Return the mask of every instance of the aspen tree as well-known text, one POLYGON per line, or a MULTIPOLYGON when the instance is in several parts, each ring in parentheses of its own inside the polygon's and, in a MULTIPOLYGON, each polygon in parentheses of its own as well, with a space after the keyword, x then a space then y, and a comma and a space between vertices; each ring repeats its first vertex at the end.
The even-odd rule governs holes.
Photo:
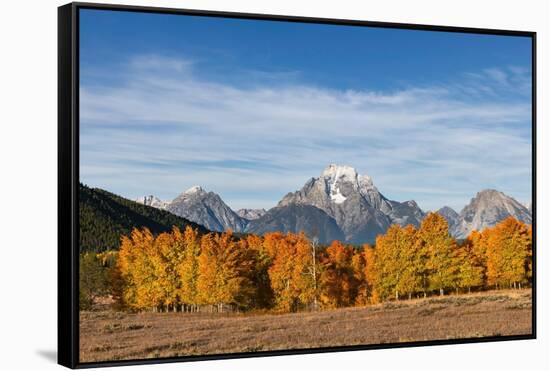
POLYGON ((484 284, 484 259, 481 259, 476 252, 476 244, 481 244, 481 234, 474 230, 458 247, 456 253, 456 262, 458 270, 457 288, 467 289, 468 293, 470 293, 472 288, 482 287, 484 284))
POLYGON ((376 279, 375 283, 377 292, 380 296, 380 299, 384 300, 392 296, 398 301, 401 293, 399 284, 404 268, 402 257, 403 229, 399 225, 395 224, 390 226, 386 234, 377 236, 375 246, 376 252, 375 265, 376 279))
POLYGON ((487 282, 487 249, 488 237, 491 232, 491 228, 487 228, 481 232, 474 230, 469 234, 463 243, 464 244, 469 245, 464 247, 469 250, 472 257, 474 266, 479 268, 481 275, 482 282, 481 282, 480 286, 485 286, 487 282))
POLYGON ((408 300, 412 298, 412 295, 422 290, 422 274, 424 271, 424 257, 420 245, 416 243, 416 230, 413 225, 408 225, 401 229, 401 240, 396 248, 400 249, 400 263, 402 267, 398 283, 399 289, 404 294, 408 296, 408 300))
POLYGON ((198 258, 200 254, 200 242, 197 230, 187 226, 183 234, 178 230, 174 230, 175 235, 175 242, 184 246, 183 258, 179 263, 177 267, 177 271, 181 281, 181 285, 179 293, 185 311, 195 311, 197 303, 197 283, 199 272, 199 267, 198 258))
POLYGON ((366 296, 368 301, 371 303, 378 303, 380 300, 380 296, 376 289, 378 286, 378 274, 376 270, 376 255, 375 250, 370 244, 364 244, 363 247, 363 254, 365 265, 364 271, 366 296))
POLYGON ((489 285, 494 285, 498 288, 509 287, 519 287, 528 281, 528 257, 530 248, 531 240, 529 233, 529 229, 525 224, 518 221, 512 217, 508 217, 491 229, 488 239, 487 250, 487 279, 489 285))
POLYGON ((270 282, 268 270, 272 263, 273 259, 268 253, 264 243, 265 239, 260 236, 250 234, 246 236, 245 240, 247 248, 254 252, 254 267, 251 273, 251 279, 256 291, 253 301, 252 306, 256 308, 268 308, 273 304, 274 298, 274 294, 270 282))
POLYGON ((298 310, 300 306, 304 306, 313 303, 316 295, 315 291, 314 282, 311 273, 311 264, 312 264, 310 243, 303 233, 297 234, 289 233, 282 238, 269 238, 270 249, 274 252, 274 260, 268 271, 272 289, 274 293, 276 306, 279 310, 286 311, 294 311, 298 310))
POLYGON ((426 265, 427 289, 431 291, 438 290, 440 295, 444 295, 445 289, 455 286, 457 277, 457 268, 454 263, 454 259, 456 246, 453 238, 449 235, 448 228, 448 224, 444 217, 436 213, 429 213, 422 222, 417 234, 418 235, 419 251, 426 255, 426 265))
POLYGON ((239 244, 234 241, 231 231, 213 235, 205 235, 201 240, 201 252, 198 259, 199 265, 199 274, 197 282, 197 286, 198 296, 201 303, 213 306, 220 312, 224 310, 225 305, 230 305, 239 307, 245 305, 253 291, 247 275, 253 265, 253 261, 246 250, 239 248, 239 244))
POLYGON ((351 268, 353 272, 353 276, 356 284, 355 290, 355 294, 354 305, 366 305, 369 299, 369 295, 368 284, 366 280, 366 274, 365 276, 366 266, 365 257, 363 249, 354 249, 354 253, 352 259, 351 268))
POLYGON ((345 245, 339 241, 333 241, 330 246, 326 249, 325 254, 322 260, 323 271, 321 276, 322 290, 322 301, 324 306, 333 308, 349 306, 353 304, 356 294, 358 283, 355 281, 354 272, 352 268, 353 248, 345 245))

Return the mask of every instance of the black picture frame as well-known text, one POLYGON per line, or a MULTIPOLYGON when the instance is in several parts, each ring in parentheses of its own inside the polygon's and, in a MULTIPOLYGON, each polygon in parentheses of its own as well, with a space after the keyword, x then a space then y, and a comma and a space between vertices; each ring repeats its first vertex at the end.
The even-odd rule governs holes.
POLYGON ((536 247, 537 226, 536 219, 537 204, 536 187, 536 32, 477 28, 473 28, 337 19, 212 11, 87 3, 69 3, 58 8, 58 320, 58 363, 69 368, 84 368, 104 366, 113 366, 224 359, 273 356, 375 349, 425 346, 536 339, 536 311, 537 303, 536 274, 537 270, 536 247), (309 349, 295 349, 210 355, 81 363, 79 359, 79 310, 78 306, 79 248, 78 190, 79 180, 79 13, 80 9, 92 9, 131 12, 156 13, 213 17, 343 25, 363 27, 371 27, 452 32, 477 34, 518 36, 530 38, 532 43, 532 201, 533 224, 532 333, 524 335, 498 336, 444 340, 422 341, 332 347, 309 349))

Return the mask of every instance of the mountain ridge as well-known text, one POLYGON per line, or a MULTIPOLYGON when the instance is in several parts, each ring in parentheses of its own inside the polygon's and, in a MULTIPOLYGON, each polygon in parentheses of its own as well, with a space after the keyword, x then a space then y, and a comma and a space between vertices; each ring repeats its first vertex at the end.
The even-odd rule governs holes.
POLYGON ((304 232, 311 238, 316 238, 320 241, 325 242, 344 239, 344 235, 334 219, 328 215, 322 210, 310 205, 293 204, 284 206, 277 206, 267 211, 264 215, 257 219, 250 221, 245 231, 246 233, 263 234, 276 231, 283 232, 293 231, 294 232, 304 232))
POLYGON ((79 225, 80 251, 90 251, 99 252, 107 250, 117 250, 120 244, 121 235, 129 235, 132 229, 147 227, 153 234, 170 231, 174 225, 183 230, 187 225, 197 229, 202 233, 208 232, 204 227, 198 224, 177 216, 167 211, 135 202, 99 188, 91 188, 81 183, 79 187, 79 225))
POLYGON ((241 208, 236 211, 237 215, 238 215, 242 218, 249 220, 253 220, 257 219, 261 217, 267 213, 267 210, 263 208, 259 209, 241 208))
MULTIPOLYGON (((386 198, 375 185, 371 177, 365 174, 361 175, 352 166, 331 164, 323 169, 319 177, 310 177, 301 189, 285 194, 274 208, 268 209, 241 209, 234 211, 214 192, 208 192, 199 186, 194 186, 179 195, 172 202, 165 202, 153 196, 143 200, 153 206, 163 207, 168 211, 202 225, 213 231, 233 230, 234 232, 253 233, 272 231, 274 225, 278 225, 282 232, 299 232, 298 226, 304 226, 306 234, 312 235, 316 233, 314 224, 308 218, 321 221, 331 228, 330 233, 322 233, 325 238, 343 233, 345 242, 355 243, 374 242, 377 235, 385 232, 391 224, 419 226, 426 214, 414 200, 400 202, 386 198), (288 208, 292 205, 312 206, 312 208, 288 208), (328 218, 334 220, 340 232, 336 231, 328 218), (280 218, 292 218, 293 223, 280 218), (300 215, 290 215, 291 210, 300 215)), ((458 238, 465 238, 472 229, 489 227, 508 216, 513 216, 526 223, 532 223, 531 211, 511 197, 493 189, 486 189, 477 193, 459 213, 448 206, 444 206, 437 211, 448 221, 450 234, 458 238)))
POLYGON ((241 217, 226 204, 219 195, 213 192, 208 192, 199 186, 193 186, 178 196, 166 206, 166 210, 176 215, 196 222, 204 226, 210 230, 220 232, 231 229, 235 232, 243 232, 247 223, 247 221, 241 217))
POLYGON ((368 175, 359 175, 355 169, 350 166, 331 164, 324 169, 319 177, 309 179, 301 189, 289 193, 278 203, 278 207, 293 204, 304 204, 314 206, 324 211, 328 215, 335 219, 337 224, 344 233, 346 241, 354 243, 373 242, 377 235, 385 232, 390 225, 395 223, 402 225, 411 224, 418 226, 424 216, 423 212, 414 201, 402 202, 390 200, 381 194, 368 175))
POLYGON ((512 216, 520 221, 528 224, 532 224, 532 216, 528 208, 513 198, 501 192, 494 189, 485 189, 478 192, 462 210, 459 215, 460 217, 460 222, 451 233, 454 237, 464 238, 473 230, 481 230, 493 226, 508 216, 512 216))

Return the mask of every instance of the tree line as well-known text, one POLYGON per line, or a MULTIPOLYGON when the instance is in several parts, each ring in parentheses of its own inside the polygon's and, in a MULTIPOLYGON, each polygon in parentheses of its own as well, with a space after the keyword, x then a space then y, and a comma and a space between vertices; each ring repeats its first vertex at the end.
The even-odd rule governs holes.
POLYGON ((303 233, 268 233, 263 236, 253 235, 235 236, 232 232, 202 234, 188 225, 184 230, 174 227, 172 231, 154 235, 148 228, 133 229, 130 235, 121 237, 120 251, 98 254, 88 253, 81 256, 81 307, 86 308, 93 300, 93 295, 99 296, 109 292, 121 308, 133 311, 213 311, 266 309, 284 312, 365 305, 386 301, 487 289, 518 288, 530 284, 532 273, 532 227, 509 217, 493 227, 479 232, 474 230, 463 242, 450 237, 446 220, 438 213, 429 213, 419 227, 392 225, 386 233, 377 237, 374 246, 368 244, 358 247, 334 241, 329 246, 320 246, 314 238, 309 238, 303 233))

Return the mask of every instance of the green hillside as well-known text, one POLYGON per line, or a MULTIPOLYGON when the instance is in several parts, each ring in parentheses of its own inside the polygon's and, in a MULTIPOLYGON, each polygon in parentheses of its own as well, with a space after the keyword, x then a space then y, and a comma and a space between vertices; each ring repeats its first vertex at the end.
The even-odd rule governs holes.
POLYGON ((184 228, 189 225, 197 228, 202 232, 207 232, 205 228, 169 212, 140 204, 98 188, 90 188, 80 183, 79 201, 80 227, 80 251, 85 252, 89 251, 100 252, 119 248, 121 235, 130 233, 134 227, 147 227, 155 234, 171 230, 173 226, 184 228))

